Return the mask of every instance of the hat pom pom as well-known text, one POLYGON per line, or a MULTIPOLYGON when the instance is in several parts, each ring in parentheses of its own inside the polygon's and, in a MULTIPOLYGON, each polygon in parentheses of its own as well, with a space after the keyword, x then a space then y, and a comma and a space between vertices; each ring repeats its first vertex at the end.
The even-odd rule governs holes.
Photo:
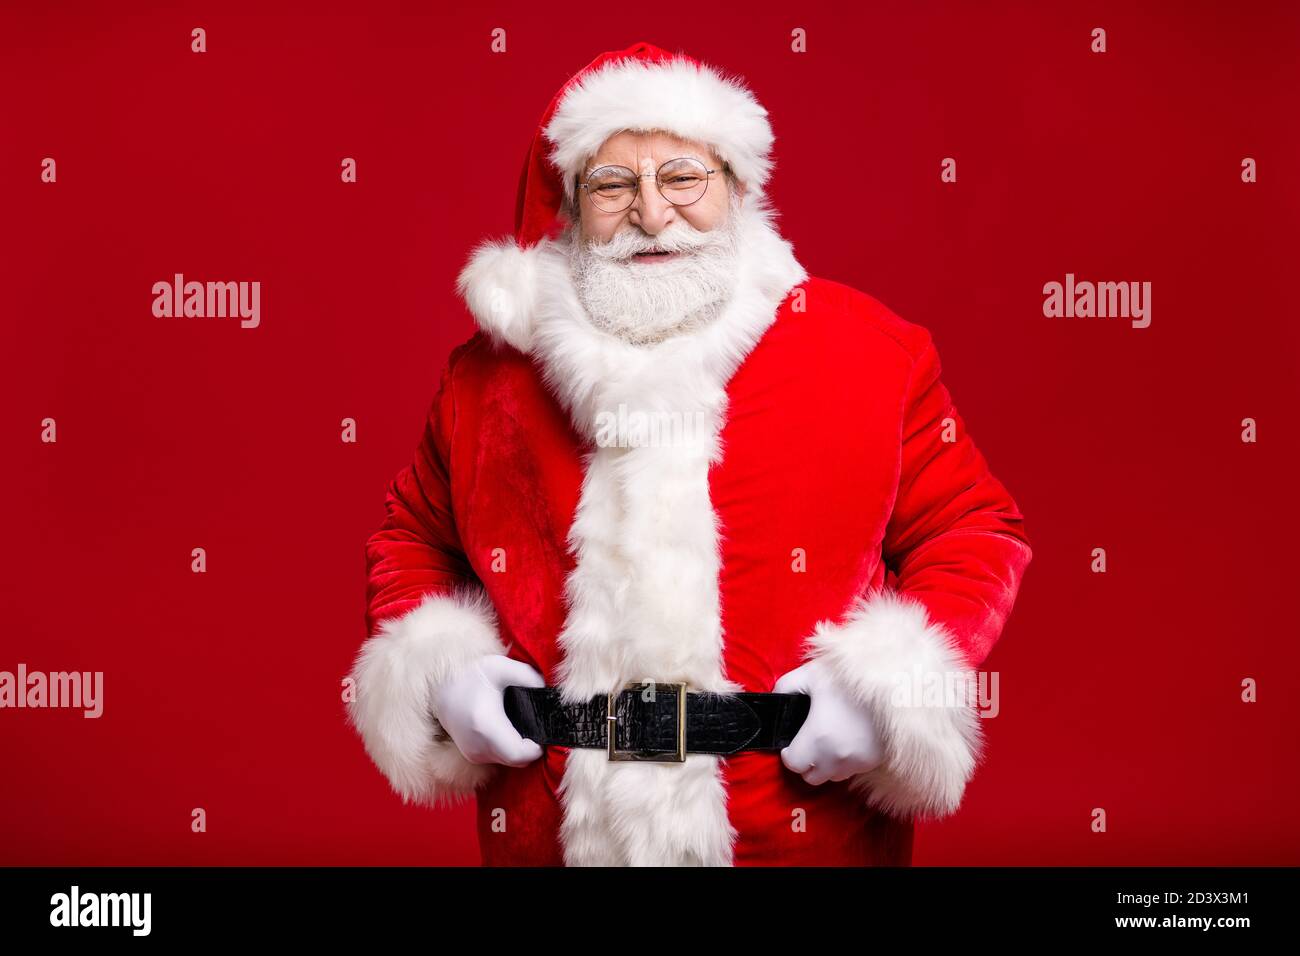
POLYGON ((525 353, 531 348, 538 267, 538 246, 522 248, 512 239, 485 241, 476 248, 457 279, 457 288, 480 327, 494 339, 504 342, 525 353))

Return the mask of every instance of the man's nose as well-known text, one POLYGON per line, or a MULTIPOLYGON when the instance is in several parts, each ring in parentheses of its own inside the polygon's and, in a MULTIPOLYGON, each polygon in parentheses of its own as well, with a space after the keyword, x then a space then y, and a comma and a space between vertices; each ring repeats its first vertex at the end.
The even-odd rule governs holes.
POLYGON ((637 198, 628 211, 631 221, 649 235, 656 235, 672 223, 675 215, 674 206, 664 198, 658 188, 656 177, 647 176, 640 179, 637 198))

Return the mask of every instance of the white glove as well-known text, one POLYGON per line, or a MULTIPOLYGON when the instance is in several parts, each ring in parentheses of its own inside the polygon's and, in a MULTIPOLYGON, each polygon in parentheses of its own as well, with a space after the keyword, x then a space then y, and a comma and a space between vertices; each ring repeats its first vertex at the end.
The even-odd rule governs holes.
POLYGON ((824 661, 815 659, 781 676, 772 690, 777 693, 807 693, 811 698, 811 706, 805 722, 789 745, 780 751, 783 764, 812 785, 841 780, 876 768, 884 759, 883 744, 870 712, 837 684, 824 661))
POLYGON ((544 687, 544 677, 528 664, 502 655, 492 654, 476 658, 443 683, 432 688, 431 701, 435 715, 465 758, 475 764, 497 763, 517 767, 525 766, 543 755, 543 748, 536 742, 521 736, 510 721, 504 709, 504 688, 511 685, 544 687))

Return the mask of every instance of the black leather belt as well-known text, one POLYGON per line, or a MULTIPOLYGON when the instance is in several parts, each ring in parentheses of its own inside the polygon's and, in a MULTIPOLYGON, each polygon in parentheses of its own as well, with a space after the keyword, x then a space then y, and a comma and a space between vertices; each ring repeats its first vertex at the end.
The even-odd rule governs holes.
POLYGON ((730 754, 745 750, 780 750, 790 743, 806 719, 811 701, 807 694, 749 693, 722 694, 687 691, 682 683, 631 682, 616 693, 594 696, 587 702, 564 704, 557 688, 506 687, 504 697, 507 716, 521 735, 543 745, 606 749, 610 760, 684 761, 687 753, 730 754))

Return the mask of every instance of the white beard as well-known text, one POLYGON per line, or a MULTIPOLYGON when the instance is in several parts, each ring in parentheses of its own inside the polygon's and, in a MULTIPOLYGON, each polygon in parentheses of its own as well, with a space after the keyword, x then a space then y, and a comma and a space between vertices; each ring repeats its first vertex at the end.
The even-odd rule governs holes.
POLYGON ((740 202, 733 192, 726 222, 714 229, 702 233, 680 218, 657 236, 648 235, 635 226, 615 234, 607 243, 597 243, 580 238, 576 223, 564 233, 575 289, 592 325, 635 345, 651 344, 705 325, 721 313, 735 286, 740 237, 740 202), (680 252, 675 261, 642 263, 629 258, 637 252, 654 248, 680 252))

